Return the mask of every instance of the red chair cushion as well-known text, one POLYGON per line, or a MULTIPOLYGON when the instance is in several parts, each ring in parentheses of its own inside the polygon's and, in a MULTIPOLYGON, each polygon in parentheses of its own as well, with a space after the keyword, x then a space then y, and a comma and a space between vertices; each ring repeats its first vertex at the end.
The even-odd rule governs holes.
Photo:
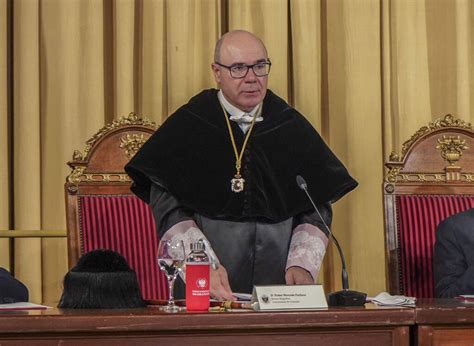
POLYGON ((127 260, 130 266, 136 271, 144 299, 166 299, 168 290, 165 277, 160 271, 156 262, 157 244, 157 234, 153 217, 150 207, 134 195, 98 195, 94 196, 82 196, 78 198, 81 243, 82 247, 81 252, 86 253, 95 249, 110 249, 118 252, 127 260))
POLYGON ((435 240, 435 233, 437 225, 447 217, 474 207, 474 196, 450 195, 402 195, 396 197, 396 208, 399 243, 399 264, 402 272, 400 285, 405 295, 420 298, 429 298, 434 297, 433 276, 433 248, 435 240))

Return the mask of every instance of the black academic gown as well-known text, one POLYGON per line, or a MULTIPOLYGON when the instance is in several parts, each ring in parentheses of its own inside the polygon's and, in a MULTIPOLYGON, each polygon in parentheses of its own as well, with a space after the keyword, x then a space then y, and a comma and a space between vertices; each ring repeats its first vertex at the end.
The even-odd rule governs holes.
POLYGON ((452 298, 461 294, 474 294, 474 208, 458 214, 457 214, 446 219, 438 225, 436 233, 436 240, 434 250, 434 280, 436 296, 442 298, 452 298))
MULTIPOLYGON (((230 190, 230 181, 235 173, 235 158, 223 112, 217 97, 217 89, 203 91, 174 113, 144 145, 125 168, 134 182, 132 189, 139 197, 152 205, 158 231, 161 235, 175 223, 189 219, 194 219, 212 245, 221 262, 227 268, 232 289, 236 291, 250 292, 254 284, 271 284, 284 283, 284 272, 292 231, 295 225, 310 220, 324 231, 319 217, 312 215, 313 208, 304 193, 295 182, 296 175, 302 175, 307 181, 311 193, 330 223, 330 205, 358 185, 306 119, 279 97, 268 91, 263 103, 262 111, 263 121, 255 124, 244 154, 241 172, 245 181, 244 192, 236 193, 230 190)), ((242 147, 245 135, 236 123, 230 122, 238 149, 242 147)))
MULTIPOLYGON (((254 285, 285 284, 285 271, 292 231, 297 225, 307 223, 314 225, 325 232, 325 226, 315 211, 306 212, 277 223, 260 222, 256 220, 237 221, 216 219, 209 218, 182 206, 172 195, 157 184, 153 184, 151 192, 152 209, 160 237, 173 226, 182 221, 193 220, 210 242, 221 264, 227 271, 230 285, 233 292, 251 293, 254 285)), ((330 227, 332 218, 332 210, 330 204, 317 206, 325 223, 330 227)), ((184 291, 181 283, 177 282, 175 296, 182 297, 184 291)))

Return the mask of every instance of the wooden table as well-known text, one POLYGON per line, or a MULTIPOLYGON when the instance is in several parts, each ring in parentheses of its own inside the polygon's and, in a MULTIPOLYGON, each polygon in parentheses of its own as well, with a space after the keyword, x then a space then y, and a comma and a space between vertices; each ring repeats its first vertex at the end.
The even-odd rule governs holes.
POLYGON ((417 301, 416 312, 416 338, 419 345, 454 345, 458 346, 465 345, 474 345, 474 304, 470 303, 462 303, 455 300, 444 299, 428 300, 426 299, 417 301))
POLYGON ((68 345, 153 345, 165 343, 172 345, 288 345, 310 345, 321 344, 334 346, 339 345, 409 345, 410 327, 414 325, 415 313, 414 308, 379 308, 367 303, 366 308, 332 308, 320 311, 296 312, 242 312, 220 313, 189 313, 165 314, 154 308, 131 310, 62 310, 54 309, 38 311, 13 311, 0 313, 0 345, 24 344, 45 345, 55 344, 68 345))

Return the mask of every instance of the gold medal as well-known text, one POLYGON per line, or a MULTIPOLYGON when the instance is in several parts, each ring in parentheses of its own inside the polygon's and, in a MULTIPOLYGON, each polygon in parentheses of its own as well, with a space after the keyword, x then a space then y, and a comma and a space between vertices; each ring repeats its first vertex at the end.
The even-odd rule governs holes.
POLYGON ((236 160, 236 164, 235 165, 236 169, 236 173, 231 180, 231 191, 237 193, 243 192, 244 187, 245 179, 241 176, 240 171, 243 154, 253 128, 256 121, 256 119, 259 114, 262 103, 260 103, 259 109, 255 113, 250 127, 245 137, 240 153, 238 152, 237 148, 230 123, 229 117, 222 104, 221 105, 227 125, 235 156, 236 160))
POLYGON ((243 179, 239 174, 238 176, 237 173, 231 181, 231 190, 236 193, 243 191, 245 179, 243 179))

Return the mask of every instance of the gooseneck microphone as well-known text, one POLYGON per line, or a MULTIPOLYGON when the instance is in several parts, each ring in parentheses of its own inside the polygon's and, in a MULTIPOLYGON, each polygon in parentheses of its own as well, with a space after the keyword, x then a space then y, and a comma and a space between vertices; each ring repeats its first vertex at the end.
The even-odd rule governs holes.
POLYGON ((322 217, 320 212, 309 193, 307 184, 305 180, 302 176, 298 175, 296 178, 297 186, 305 192, 314 209, 322 222, 324 226, 326 235, 331 238, 334 243, 335 244, 341 259, 342 267, 342 284, 343 290, 331 293, 328 296, 328 306, 363 306, 365 303, 367 294, 365 293, 349 290, 349 282, 345 259, 343 252, 336 238, 322 217))

